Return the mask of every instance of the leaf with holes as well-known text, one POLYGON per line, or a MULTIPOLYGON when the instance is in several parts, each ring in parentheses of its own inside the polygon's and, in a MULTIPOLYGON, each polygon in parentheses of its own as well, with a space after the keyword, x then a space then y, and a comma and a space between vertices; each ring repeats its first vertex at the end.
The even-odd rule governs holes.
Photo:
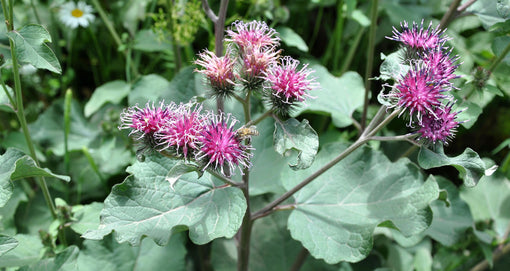
MULTIPOLYGON (((310 254, 331 264, 343 261, 354 262, 362 260, 369 254, 372 247, 374 229, 381 224, 398 229, 405 236, 416 235, 426 230, 431 223, 432 215, 429 204, 440 196, 436 180, 431 176, 425 183, 419 169, 406 158, 393 163, 381 153, 365 147, 355 151, 295 194, 295 207, 288 220, 288 227, 293 238, 300 241, 310 254)), ((323 147, 317 156, 314 164, 306 170, 285 172, 284 183, 286 189, 290 189, 345 150, 347 146, 340 144, 331 144, 323 147)))
POLYGON ((296 162, 290 165, 291 168, 296 170, 308 168, 313 162, 319 146, 319 140, 317 134, 309 124, 308 120, 304 119, 301 123, 292 117, 283 123, 279 122, 275 122, 274 143, 275 151, 282 155, 285 155, 287 151, 293 150, 297 150, 297 155, 296 162))
POLYGON ((88 239, 99 240, 114 230, 117 242, 128 242, 132 244, 139 244, 142 237, 147 236, 155 240, 157 244, 162 245, 167 243, 171 234, 188 229, 190 238, 194 243, 203 244, 220 237, 232 237, 239 230, 246 208, 246 201, 240 189, 223 185, 223 183, 212 178, 210 174, 206 173, 200 178, 193 172, 181 176, 172 189, 166 178, 171 169, 176 165, 177 161, 156 154, 146 157, 145 162, 137 162, 126 170, 132 174, 122 183, 114 186, 111 193, 104 202, 105 206, 101 214, 101 221, 99 229, 87 231, 83 236, 88 239))

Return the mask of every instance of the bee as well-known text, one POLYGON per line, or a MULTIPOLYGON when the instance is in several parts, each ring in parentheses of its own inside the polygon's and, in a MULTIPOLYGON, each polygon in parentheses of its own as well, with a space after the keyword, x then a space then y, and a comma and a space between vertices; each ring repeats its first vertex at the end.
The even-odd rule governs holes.
POLYGON ((236 138, 241 141, 243 140, 247 140, 249 141, 251 140, 251 136, 258 136, 259 134, 260 133, 256 130, 256 126, 252 125, 248 127, 246 127, 244 126, 238 129, 235 134, 236 138))

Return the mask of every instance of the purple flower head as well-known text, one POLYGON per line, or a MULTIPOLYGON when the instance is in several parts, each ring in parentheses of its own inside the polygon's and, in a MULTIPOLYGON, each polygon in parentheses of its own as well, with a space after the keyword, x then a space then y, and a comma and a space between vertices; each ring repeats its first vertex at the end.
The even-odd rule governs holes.
POLYGON ((310 74, 314 72, 313 70, 307 68, 307 63, 300 69, 298 69, 299 61, 288 56, 281 58, 281 63, 273 67, 264 73, 264 79, 270 84, 265 87, 276 99, 287 104, 291 104, 304 101, 306 97, 310 97, 308 91, 317 88, 318 84, 314 78, 310 78, 310 74))
POLYGON ((124 109, 120 116, 121 124, 118 128, 121 129, 131 129, 130 135, 135 133, 140 134, 139 138, 143 137, 146 135, 152 135, 158 131, 170 121, 172 120, 175 114, 174 112, 175 104, 172 103, 166 107, 162 101, 158 107, 154 106, 154 103, 150 104, 148 101, 145 108, 141 108, 137 105, 124 109))
POLYGON ((390 97, 397 100, 396 106, 404 109, 401 114, 406 110, 408 110, 411 117, 410 123, 415 112, 419 123, 421 122, 422 116, 427 113, 431 114, 435 114, 434 108, 440 106, 441 106, 441 100, 449 97, 442 93, 446 91, 441 85, 434 81, 433 73, 430 70, 426 65, 414 64, 407 74, 397 82, 396 91, 389 94, 390 97))
POLYGON ((422 54, 422 58, 423 62, 429 67, 435 81, 442 85, 447 87, 452 85, 450 80, 460 77, 454 74, 454 73, 459 64, 454 64, 459 60, 459 56, 450 57, 452 50, 453 49, 447 50, 441 47, 429 50, 422 54))
POLYGON ((280 51, 275 51, 274 48, 265 48, 249 47, 245 52, 245 53, 242 57, 243 66, 242 66, 240 78, 243 83, 249 89, 257 89, 262 84, 264 75, 270 67, 276 64, 280 51))
POLYGON ((198 72, 204 74, 213 91, 213 94, 217 96, 226 96, 232 93, 235 85, 234 80, 234 67, 235 61, 230 57, 230 53, 228 50, 225 56, 221 57, 216 56, 214 53, 208 50, 206 50, 198 54, 199 58, 194 63, 203 67, 203 70, 195 69, 195 72, 198 72))
POLYGON ((258 48, 279 46, 279 37, 276 36, 277 32, 273 29, 267 26, 266 22, 260 21, 254 21, 247 23, 240 21, 235 21, 232 25, 232 27, 226 31, 227 36, 224 40, 235 43, 239 48, 243 55, 247 48, 254 47, 258 48))
POLYGON ((444 35, 444 30, 439 29, 439 25, 434 29, 431 22, 427 28, 428 29, 424 29, 423 20, 419 26, 417 23, 413 22, 411 29, 406 21, 400 24, 402 29, 401 33, 393 26, 393 37, 387 37, 388 39, 401 42, 407 47, 414 49, 418 49, 423 50, 435 48, 442 45, 445 41, 449 39, 448 37, 444 35))
POLYGON ((236 134, 236 130, 232 129, 237 120, 227 114, 213 115, 211 112, 209 123, 205 125, 198 139, 199 147, 199 151, 196 155, 195 159, 199 162, 204 162, 204 169, 210 166, 213 166, 215 170, 219 171, 226 176, 230 176, 234 171, 237 166, 240 169, 242 174, 243 167, 251 167, 250 159, 252 155, 249 151, 251 147, 243 145, 240 138, 236 134), (229 169, 225 172, 225 168, 229 169))
POLYGON ((457 115, 457 114, 461 112, 451 112, 453 104, 449 104, 444 107, 439 107, 435 109, 434 114, 428 114, 424 115, 421 123, 420 128, 417 132, 421 134, 420 139, 424 139, 432 143, 436 143, 437 141, 441 141, 447 144, 454 136, 457 128, 459 124, 459 122, 455 120, 457 115))
POLYGON ((205 116, 200 114, 202 108, 201 104, 191 103, 182 104, 176 109, 174 118, 170 121, 155 134, 155 136, 164 148, 162 149, 170 149, 175 151, 179 155, 183 155, 186 160, 189 157, 191 153, 198 150, 197 143, 197 139, 201 133, 205 122, 205 116))

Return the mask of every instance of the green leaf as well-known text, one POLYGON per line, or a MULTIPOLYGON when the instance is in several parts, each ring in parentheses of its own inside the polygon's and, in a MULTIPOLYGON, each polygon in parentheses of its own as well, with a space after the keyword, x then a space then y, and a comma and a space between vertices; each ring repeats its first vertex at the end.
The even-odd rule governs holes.
POLYGON ((304 119, 300 122, 292 117, 283 123, 279 122, 275 122, 274 143, 275 151, 282 155, 286 155, 290 150, 297 150, 297 160, 295 163, 289 164, 292 169, 297 170, 308 168, 313 162, 319 146, 319 140, 317 134, 309 124, 308 120, 304 119))
POLYGON ((494 0, 479 0, 475 2, 475 3, 468 7, 467 11, 474 14, 478 16, 483 25, 487 29, 493 25, 500 22, 504 22, 508 18, 507 14, 501 12, 503 9, 497 5, 496 5, 494 0))
POLYGON ((13 238, 18 241, 18 246, 11 250, 0 256, 0 268, 5 267, 17 267, 31 264, 37 262, 41 257, 41 250, 44 248, 39 237, 34 235, 17 234, 13 238))
POLYGON ((478 118, 483 112, 482 108, 478 105, 472 102, 468 101, 462 101, 457 107, 457 108, 461 109, 465 109, 460 113, 459 113, 457 118, 456 121, 461 122, 461 125, 467 129, 471 128, 476 122, 478 118))
POLYGON ((108 270, 115 271, 132 270, 136 271, 151 270, 159 270, 186 271, 185 256, 186 256, 185 239, 184 234, 177 234, 172 237, 168 245, 161 247, 148 238, 143 239, 140 245, 135 247, 125 244, 118 244, 111 235, 107 236, 101 241, 84 240, 83 244, 83 248, 78 258, 78 264, 79 270, 84 271, 108 270))
POLYGON ((15 214, 21 202, 27 202, 27 197, 23 190, 21 189, 21 185, 14 185, 14 189, 11 197, 3 207, 0 207, 0 233, 11 236, 15 235, 19 231, 17 228, 15 222, 15 214))
POLYGON ((327 69, 320 65, 312 65, 309 67, 315 71, 314 76, 317 77, 317 82, 321 83, 319 89, 309 94, 317 98, 313 99, 308 99, 305 105, 298 107, 291 115, 294 117, 306 111, 322 112, 331 115, 334 125, 338 127, 345 127, 352 124, 351 116, 354 111, 363 105, 364 97, 364 86, 363 81, 360 75, 354 72, 346 72, 340 77, 336 77, 329 73, 327 69))
POLYGON ((189 164, 182 161, 180 162, 179 162, 171 168, 167 175, 166 180, 167 181, 169 182, 171 189, 174 189, 174 185, 179 179, 182 175, 192 172, 197 172, 199 178, 202 176, 203 172, 201 172, 199 167, 195 165, 189 164))
POLYGON ((148 29, 144 29, 136 32, 134 40, 133 49, 142 51, 147 52, 159 52, 172 49, 172 45, 169 41, 169 39, 158 39, 158 36, 152 30, 148 29))
POLYGON ((103 105, 108 102, 115 104, 119 104, 130 92, 130 85, 124 81, 119 80, 115 80, 102 85, 97 88, 93 93, 90 99, 86 104, 84 109, 84 113, 85 117, 88 117, 94 113, 103 105))
POLYGON ((266 193, 283 194, 285 191, 281 181, 280 174, 275 174, 275 172, 280 172, 282 168, 287 167, 287 160, 276 152, 273 146, 273 142, 274 120, 271 118, 267 118, 257 125, 257 129, 261 134, 258 136, 254 136, 252 140, 252 145, 256 150, 255 154, 251 161, 253 165, 250 170, 250 185, 249 190, 251 196, 264 194, 266 193))
POLYGON ((283 43, 284 43, 288 46, 295 47, 304 52, 308 52, 309 49, 305 41, 292 29, 288 27, 282 26, 281 26, 274 29, 278 32, 281 39, 283 43))
POLYGON ((510 213, 507 211, 510 210, 510 181, 501 174, 497 172, 494 175, 483 177, 476 187, 470 188, 462 188, 460 192, 460 197, 469 205, 474 221, 483 221, 492 220, 494 221, 493 228, 500 237, 506 236, 505 232, 510 222, 510 213))
POLYGON ((0 156, 0 207, 4 206, 11 196, 13 190, 11 182, 11 176, 15 169, 15 165, 16 161, 25 155, 25 154, 15 149, 9 148, 4 154, 0 156))
POLYGON ((46 42, 51 42, 51 37, 48 31, 43 26, 34 24, 24 25, 19 31, 8 32, 7 35, 15 44, 15 51, 18 58, 19 62, 31 64, 37 68, 44 69, 60 74, 62 70, 57 58, 46 42))
MULTIPOLYGON (((0 85, 0 110, 6 112, 14 112, 14 111, 6 93, 4 89, 0 85)), ((12 88, 6 85, 7 90, 13 99, 15 98, 12 88)))
POLYGON ((198 180, 195 173, 183 175, 172 189, 166 180, 168 172, 178 161, 156 155, 146 157, 145 162, 137 162, 126 170, 132 174, 124 182, 113 187, 112 192, 105 201, 105 206, 101 214, 101 224, 98 230, 88 231, 82 237, 97 240, 114 231, 118 241, 138 244, 143 236, 147 236, 155 240, 157 244, 162 245, 167 243, 171 234, 189 228, 190 239, 197 244, 204 244, 216 238, 223 237, 231 237, 239 230, 246 207, 246 201, 240 189, 213 182, 210 175, 206 173, 198 180))
POLYGON ((70 177, 68 176, 60 175, 52 173, 49 169, 40 167, 36 165, 35 161, 29 156, 25 155, 24 157, 20 158, 16 162, 15 166, 15 170, 11 176, 11 180, 16 180, 25 178, 36 177, 51 177, 63 180, 69 183, 70 177))
POLYGON ((81 234, 85 233, 88 230, 94 230, 98 228, 100 224, 100 213, 104 206, 103 203, 94 202, 87 205, 83 205, 73 206, 72 211, 73 209, 73 217, 76 221, 71 224, 71 227, 76 233, 81 234))
POLYGON ((4 255, 7 252, 13 249, 17 246, 18 246, 18 241, 15 239, 11 237, 3 235, 0 235, 0 256, 4 255))
MULTIPOLYGON (((45 110, 43 114, 38 117, 37 121, 29 125, 30 132, 34 141, 39 142, 56 155, 60 156, 64 156, 64 115, 63 100, 60 99, 45 110)), ((73 100, 71 104, 71 127, 68 139, 68 150, 71 151, 82 150, 83 146, 88 146, 96 141, 96 137, 100 132, 100 127, 99 123, 93 123, 86 120, 83 115, 83 110, 80 105, 76 100, 73 100)))
POLYGON ((421 167, 425 169, 429 169, 434 168, 451 165, 457 169, 466 186, 471 187, 476 185, 482 176, 484 176, 486 167, 484 162, 480 158, 478 154, 470 148, 466 148, 463 153, 455 157, 449 157, 445 155, 442 145, 437 145, 435 152, 425 147, 422 147, 418 155, 418 162, 421 167))
POLYGON ((381 60, 384 60, 380 66, 380 75, 379 79, 386 81, 392 79, 398 79, 402 75, 406 74, 410 67, 402 63, 403 55, 403 51, 402 49, 390 54, 387 56, 381 53, 381 60))
POLYGON ((156 102, 162 100, 162 93, 168 91, 170 88, 170 83, 164 78, 158 75, 154 74, 150 74, 148 75, 144 75, 133 84, 132 89, 128 96, 128 102, 130 106, 137 105, 145 105, 148 101, 152 102, 156 102))
POLYGON ((20 270, 24 271, 53 270, 63 270, 61 271, 67 270, 71 271, 72 270, 77 270, 78 265, 77 264, 77 260, 79 253, 78 247, 74 246, 70 246, 63 251, 59 253, 53 258, 47 258, 40 261, 28 267, 21 268, 20 270))
MULTIPOLYGON (((295 194, 295 208, 288 219, 288 227, 293 238, 302 242, 303 246, 316 258, 323 259, 330 264, 342 261, 354 262, 362 260, 371 252, 373 230, 381 223, 398 229, 405 237, 424 232, 431 222, 432 214, 428 205, 439 196, 439 188, 432 176, 424 183, 418 167, 405 158, 393 163, 381 153, 364 147, 355 151, 295 194)), ((285 188, 290 189, 345 150, 347 146, 340 144, 330 144, 322 148, 311 167, 302 171, 286 171, 283 176, 285 188)))
POLYGON ((435 201, 430 204, 433 212, 433 218, 432 223, 425 233, 444 246, 452 246, 466 236, 464 234, 467 229, 472 227, 473 221, 468 205, 460 197, 458 188, 450 181, 440 176, 436 176, 436 179, 440 188, 446 190, 448 194, 448 199, 451 205, 447 207, 444 201, 435 201))

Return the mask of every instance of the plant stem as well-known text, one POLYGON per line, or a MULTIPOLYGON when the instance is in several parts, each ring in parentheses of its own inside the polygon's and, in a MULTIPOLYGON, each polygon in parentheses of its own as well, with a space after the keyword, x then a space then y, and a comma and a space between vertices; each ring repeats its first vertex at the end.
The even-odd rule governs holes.
POLYGON ((495 69, 501 62, 506 56, 510 51, 510 44, 508 44, 500 55, 495 59, 487 70, 490 73, 488 74, 492 73, 495 69))
POLYGON ((229 178, 224 176, 213 170, 209 170, 208 168, 207 172, 219 179, 225 183, 230 185, 234 187, 240 187, 244 186, 244 184, 236 182, 229 178))
POLYGON ((245 127, 248 127, 252 125, 256 125, 269 116, 273 114, 274 110, 274 108, 272 108, 265 112, 257 118, 257 119, 246 122, 245 127))
MULTIPOLYGON (((492 257, 493 262, 497 261, 500 258, 506 254, 510 252, 510 243, 508 243, 501 249, 499 249, 499 248, 494 251, 492 257)), ((479 263, 470 270, 473 271, 479 271, 487 269, 489 266, 489 264, 487 260, 483 260, 483 261, 479 263)))
POLYGON ((355 53, 358 48, 359 43, 364 33, 366 28, 362 26, 360 32, 359 30, 353 41, 345 58, 339 73, 341 75, 345 73, 347 71, 351 64, 355 53))
POLYGON ((289 270, 292 271, 299 271, 309 255, 309 251, 305 248, 302 248, 298 255, 297 256, 295 261, 289 270))
POLYGON ((30 0, 30 4, 32 9, 34 13, 34 15, 38 24, 42 24, 39 16, 37 10, 36 6, 35 8, 34 0, 30 0))
POLYGON ((377 19, 378 4, 378 0, 372 1, 371 14, 371 23, 369 31, 368 43, 367 54, 367 62, 365 74, 365 93, 363 110, 362 114, 361 125, 363 131, 366 123, 367 114, 369 99, 369 92, 371 83, 370 79, 373 67, 374 57, 375 37, 376 33, 377 19))
MULTIPOLYGON (((38 167, 39 163, 35 152, 35 148, 30 135, 24 111, 23 100, 17 56, 16 54, 15 45, 11 38, 9 41, 12 60, 16 105, 15 103, 16 113, 21 127, 31 156, 38 167)), ((48 188, 44 178, 40 177, 41 178, 35 178, 42 191, 46 202, 54 219, 57 218, 57 213, 48 188)), ((13 19, 13 1, 9 0, 9 14, 6 14, 6 4, 5 0, 2 0, 2 4, 4 11, 4 16, 9 19, 5 21, 8 31, 14 31, 12 17, 13 19)))
MULTIPOLYGON (((250 241, 253 222, 251 215, 250 201, 249 188, 249 167, 245 167, 243 170, 243 185, 241 189, 246 200, 247 207, 244 215, 242 224, 239 232, 238 233, 239 242, 238 245, 238 261, 237 263, 238 271, 247 271, 249 266, 250 241)), ((250 123, 251 119, 250 108, 250 98, 251 90, 248 90, 245 101, 245 103, 243 103, 243 107, 245 115, 245 123, 250 123)), ((247 138, 246 142, 249 140, 247 138)), ((251 150, 247 150, 248 152, 251 150)))
MULTIPOLYGON (((106 13, 98 1, 99 0, 92 0, 92 3, 99 14, 103 22, 107 28, 114 40, 118 48, 120 48, 123 44, 121 39, 114 27, 113 24, 109 19, 106 13)), ((128 65, 131 67, 133 75, 138 76, 138 73, 135 67, 131 61, 128 65)), ((122 50, 122 52, 126 58, 128 53, 126 50, 122 50)))
POLYGON ((312 36, 309 43, 309 46, 310 50, 314 46, 317 39, 318 33, 320 28, 324 10, 324 6, 320 6, 318 12, 312 36))
POLYGON ((64 147, 65 151, 64 156, 64 163, 66 171, 66 173, 69 173, 69 159, 68 140, 69 140, 68 136, 70 132, 71 120, 71 109, 72 95, 72 91, 73 90, 69 89, 66 91, 64 103, 64 147))
POLYGON ((457 9, 461 2, 461 0, 453 0, 447 11, 443 16, 440 22, 439 28, 440 27, 441 29, 445 29, 450 22, 458 15, 458 13, 457 9))

